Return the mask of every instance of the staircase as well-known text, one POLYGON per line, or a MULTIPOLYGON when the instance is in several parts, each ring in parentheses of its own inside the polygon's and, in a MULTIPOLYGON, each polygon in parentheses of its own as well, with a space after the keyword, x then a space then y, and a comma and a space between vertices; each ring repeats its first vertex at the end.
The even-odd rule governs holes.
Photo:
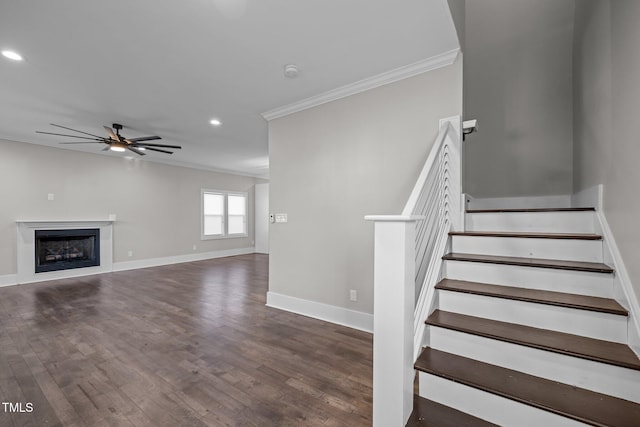
POLYGON ((562 208, 556 209, 466 210, 464 231, 449 232, 451 252, 442 258, 443 279, 435 286, 435 308, 426 319, 426 344, 414 365, 419 373, 419 396, 415 396, 414 407, 408 426, 482 426, 491 425, 514 426, 640 426, 640 360, 627 344, 628 312, 614 300, 614 270, 604 263, 602 236, 595 233, 595 211, 591 208, 562 208))

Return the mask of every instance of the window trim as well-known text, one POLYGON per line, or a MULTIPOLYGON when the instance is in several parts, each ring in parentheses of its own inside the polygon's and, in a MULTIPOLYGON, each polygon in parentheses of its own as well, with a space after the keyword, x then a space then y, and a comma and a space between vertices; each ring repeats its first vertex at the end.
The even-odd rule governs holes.
POLYGON ((221 239, 244 238, 248 237, 249 221, 249 208, 248 210, 249 199, 248 192, 207 189, 203 188, 201 191, 200 200, 201 204, 200 211, 201 235, 201 240, 216 240, 221 239), (223 196, 222 234, 210 235, 205 235, 204 230, 204 223, 205 219, 204 208, 204 198, 205 194, 214 194, 223 196), (244 197, 245 203, 244 226, 244 232, 229 234, 228 230, 229 206, 228 200, 229 196, 239 196, 244 197))

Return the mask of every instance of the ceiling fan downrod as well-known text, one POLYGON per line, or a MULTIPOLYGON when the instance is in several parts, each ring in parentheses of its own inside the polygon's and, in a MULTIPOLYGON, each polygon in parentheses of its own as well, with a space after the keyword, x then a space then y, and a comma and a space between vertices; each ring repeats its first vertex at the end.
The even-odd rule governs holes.
POLYGON ((122 128, 123 130, 123 125, 115 123, 112 124, 113 129, 115 129, 115 132, 119 139, 121 140, 121 137, 119 132, 122 128))

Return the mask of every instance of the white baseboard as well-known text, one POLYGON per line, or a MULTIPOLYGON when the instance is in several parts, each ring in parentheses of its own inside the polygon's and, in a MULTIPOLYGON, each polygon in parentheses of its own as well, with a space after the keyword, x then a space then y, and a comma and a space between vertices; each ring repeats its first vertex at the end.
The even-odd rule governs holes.
MULTIPOLYGON (((112 271, 121 271, 180 263, 197 261, 255 253, 255 248, 251 247, 242 248, 207 252, 183 255, 139 260, 122 262, 114 262, 112 265, 112 271)), ((17 278, 17 274, 10 274, 8 275, 0 275, 0 287, 9 286, 18 284, 17 278)), ((79 277, 96 274, 95 271, 88 269, 86 274, 81 273, 83 269, 78 269, 72 277, 79 277)), ((109 273, 108 270, 97 274, 109 273)), ((45 279, 48 280, 57 280, 55 279, 45 279)))
POLYGON ((572 206, 572 196, 568 195, 535 196, 521 197, 480 198, 476 198, 466 194, 466 209, 504 209, 549 208, 563 208, 572 206))
POLYGON ((0 275, 0 287, 17 285, 17 274, 9 274, 7 275, 0 275))
POLYGON ((575 193, 571 196, 571 207, 594 207, 599 211, 603 209, 603 185, 601 184, 580 191, 575 193))
POLYGON ((371 333, 373 332, 373 315, 366 313, 335 306, 298 298, 273 292, 267 292, 267 306, 326 321, 359 330, 371 333))
POLYGON ((597 221, 604 239, 604 262, 614 268, 615 272, 614 285, 614 296, 630 313, 628 327, 628 345, 633 349, 636 354, 640 355, 640 304, 632 285, 630 277, 624 263, 620 252, 618 248, 612 231, 609 226, 605 216, 603 210, 599 209, 596 213, 597 221))
POLYGON ((164 257, 137 260, 133 261, 122 261, 113 263, 113 271, 122 271, 143 268, 166 265, 189 262, 233 256, 255 253, 255 247, 246 247, 248 248, 243 248, 215 251, 164 257))

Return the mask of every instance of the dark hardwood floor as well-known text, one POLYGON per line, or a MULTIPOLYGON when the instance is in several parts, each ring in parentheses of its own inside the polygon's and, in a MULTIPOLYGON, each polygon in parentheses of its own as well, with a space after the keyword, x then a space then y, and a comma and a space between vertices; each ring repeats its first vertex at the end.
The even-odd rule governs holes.
POLYGON ((23 412, 4 411, 7 405, 0 406, 0 426, 363 426, 371 424, 372 404, 372 336, 366 333, 266 307, 268 256, 256 254, 47 282, 0 288, 0 401, 22 403, 23 412), (27 413, 26 402, 33 404, 33 411, 27 413))

